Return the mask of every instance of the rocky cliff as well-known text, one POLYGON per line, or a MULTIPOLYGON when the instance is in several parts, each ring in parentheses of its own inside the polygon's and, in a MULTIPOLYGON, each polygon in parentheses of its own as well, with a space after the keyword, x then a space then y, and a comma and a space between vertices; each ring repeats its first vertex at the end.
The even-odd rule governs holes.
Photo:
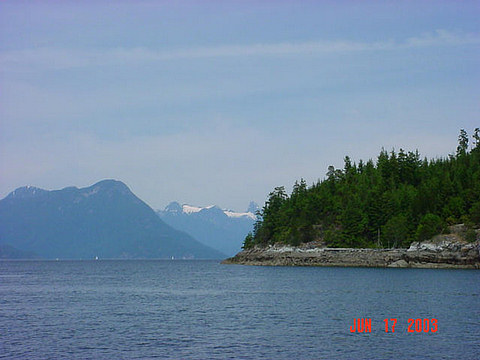
POLYGON ((330 266, 381 267, 424 268, 451 268, 480 269, 480 241, 468 243, 455 233, 447 235, 440 235, 428 241, 419 243, 414 241, 408 249, 365 249, 343 248, 325 248, 312 243, 296 247, 287 246, 278 244, 265 247, 257 247, 245 250, 231 258, 224 260, 222 264, 266 265, 277 266, 330 266))

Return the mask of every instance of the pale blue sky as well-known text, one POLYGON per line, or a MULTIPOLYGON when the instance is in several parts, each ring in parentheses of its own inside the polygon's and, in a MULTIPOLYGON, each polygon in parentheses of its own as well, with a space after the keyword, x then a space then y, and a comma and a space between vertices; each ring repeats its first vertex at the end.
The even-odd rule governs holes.
POLYGON ((162 208, 172 200, 199 205, 214 204, 243 211, 252 199, 262 204, 269 191, 280 184, 289 187, 302 176, 310 183, 323 177, 329 164, 342 168, 345 154, 356 160, 376 157, 381 147, 421 151, 427 157, 444 156, 454 151, 460 127, 470 132, 480 123, 480 1, 342 1, 61 1, 2 1, 0 5, 0 198, 18 186, 31 185, 52 189, 73 185, 83 187, 105 178, 120 179, 153 208, 162 208))

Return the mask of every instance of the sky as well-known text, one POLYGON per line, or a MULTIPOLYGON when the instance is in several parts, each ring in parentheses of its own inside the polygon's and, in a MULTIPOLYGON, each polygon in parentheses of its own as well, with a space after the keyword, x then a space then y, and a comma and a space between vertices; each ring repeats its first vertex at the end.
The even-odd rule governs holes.
POLYGON ((355 160, 376 158, 381 148, 415 150, 430 158, 446 156, 455 151, 459 130, 464 127, 470 135, 480 122, 480 1, 97 1, 6 1, 0 2, 0 199, 19 186, 31 185, 47 189, 89 186, 100 180, 112 178, 125 182, 136 195, 157 210, 174 201, 202 206, 213 204, 242 212, 252 200, 262 205, 274 187, 284 185, 289 192, 295 180, 303 178, 310 184, 324 178, 329 164, 341 169, 345 154, 355 160))

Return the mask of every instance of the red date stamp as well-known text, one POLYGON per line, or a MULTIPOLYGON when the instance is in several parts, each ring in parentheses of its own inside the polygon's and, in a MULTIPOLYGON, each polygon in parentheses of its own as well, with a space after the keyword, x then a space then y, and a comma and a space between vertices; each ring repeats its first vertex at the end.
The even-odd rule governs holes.
MULTIPOLYGON (((407 333, 436 333, 438 330, 438 320, 434 318, 409 318, 407 321, 407 325, 406 329, 407 333)), ((350 326, 350 333, 372 333, 372 318, 353 318, 353 325, 350 326)), ((397 322, 397 318, 391 318, 389 319, 384 319, 384 329, 386 333, 395 333, 397 322)))

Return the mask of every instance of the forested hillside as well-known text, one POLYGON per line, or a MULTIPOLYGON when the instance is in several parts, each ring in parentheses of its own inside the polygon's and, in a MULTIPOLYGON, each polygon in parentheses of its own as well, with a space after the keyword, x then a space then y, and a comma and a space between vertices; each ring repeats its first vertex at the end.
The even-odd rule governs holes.
POLYGON ((465 223, 470 230, 464 236, 472 242, 475 238, 474 228, 480 224, 480 128, 475 128, 469 147, 469 137, 465 130, 461 130, 455 155, 430 160, 420 158, 420 153, 402 150, 388 152, 382 149, 376 161, 371 160, 355 163, 347 156, 342 170, 329 166, 325 179, 309 187, 303 179, 295 183, 290 197, 283 187, 277 187, 270 194, 251 233, 245 239, 244 248, 281 242, 294 245, 315 240, 324 241, 328 247, 406 247, 413 241, 424 240, 448 230, 447 226, 458 223, 465 223))

